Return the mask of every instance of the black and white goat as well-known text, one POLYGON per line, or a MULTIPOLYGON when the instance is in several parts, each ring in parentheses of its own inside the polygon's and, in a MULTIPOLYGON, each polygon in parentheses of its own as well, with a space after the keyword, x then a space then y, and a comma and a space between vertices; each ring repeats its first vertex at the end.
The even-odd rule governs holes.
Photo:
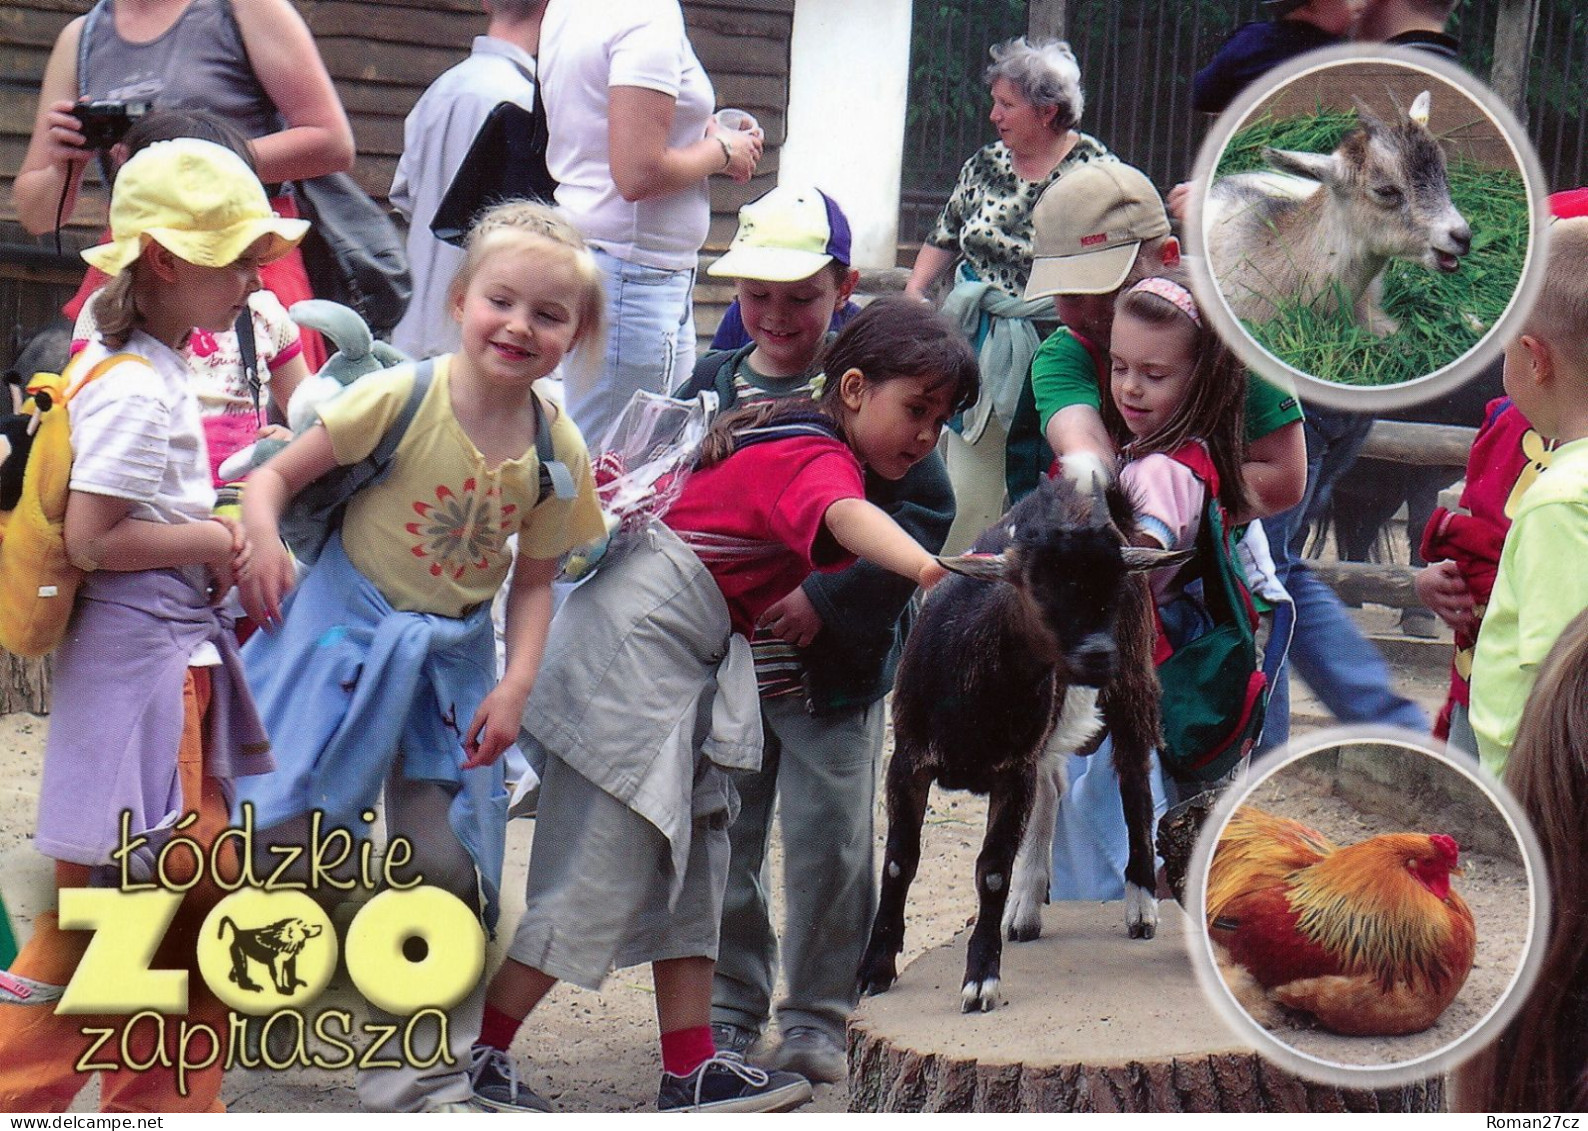
POLYGON ((1126 912, 1129 937, 1151 938, 1157 925, 1148 755, 1158 739, 1158 687, 1152 661, 1151 599, 1141 571, 1182 562, 1187 555, 1131 546, 1135 520, 1128 497, 1097 459, 1067 459, 1066 472, 1021 502, 978 539, 972 553, 987 556, 973 576, 951 577, 936 587, 925 603, 900 663, 893 704, 895 747, 886 781, 888 830, 879 907, 858 977, 863 994, 884 993, 897 978, 896 959, 903 944, 905 899, 920 860, 920 833, 931 784, 990 795, 988 825, 975 873, 980 912, 969 944, 961 1001, 962 1011, 990 1010, 997 1006, 1004 920, 1012 940, 1037 938, 1047 891, 1062 759, 1109 726, 1130 839, 1126 912))

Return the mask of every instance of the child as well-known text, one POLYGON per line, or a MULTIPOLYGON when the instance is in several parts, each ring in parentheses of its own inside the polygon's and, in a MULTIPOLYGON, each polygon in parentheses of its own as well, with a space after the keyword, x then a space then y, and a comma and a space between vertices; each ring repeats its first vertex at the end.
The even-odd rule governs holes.
MULTIPOLYGON (((855 976, 875 909, 875 875, 872 860, 874 795, 883 744, 885 696, 898 658, 899 620, 915 588, 911 582, 864 562, 837 573, 813 573, 767 611, 752 638, 765 743, 760 771, 735 775, 742 808, 730 831, 731 853, 713 1001, 714 1037, 722 1050, 749 1053, 770 1017, 779 954, 789 992, 776 1008, 782 1042, 769 1064, 823 1083, 845 1078, 844 1031, 858 994, 855 976), (779 809, 785 865, 785 929, 779 941, 770 916, 768 847, 774 804, 779 809)), ((724 409, 777 397, 808 397, 825 342, 827 321, 854 286, 857 273, 848 267, 848 225, 836 203, 816 190, 784 187, 743 208, 738 236, 711 273, 733 276, 753 342, 742 349, 708 353, 678 396, 715 389, 724 409)), ((934 452, 894 483, 868 472, 865 493, 928 550, 940 550, 952 521, 955 500, 940 457, 934 452)), ((915 358, 904 352, 894 366, 914 372, 941 366, 929 339, 915 358)))
MULTIPOLYGON (((248 297, 253 354, 252 375, 248 372, 237 323, 218 333, 196 327, 187 347, 200 407, 214 486, 224 485, 217 468, 232 454, 266 434, 290 438, 285 429, 267 424, 266 406, 274 406, 283 420, 291 394, 308 374, 299 330, 273 292, 261 288, 248 297)), ((200 110, 169 110, 149 114, 136 121, 112 155, 130 157, 154 142, 189 136, 211 141, 233 151, 253 168, 253 159, 246 139, 224 120, 200 110)), ((72 331, 72 354, 83 348, 97 327, 94 292, 83 305, 72 331)))
MULTIPOLYGON (((546 207, 516 202, 488 211, 473 231, 450 297, 463 342, 460 353, 437 359, 430 388, 401 441, 388 475, 351 499, 339 538, 333 536, 282 616, 282 598, 294 582, 293 562, 278 538, 278 521, 290 497, 335 466, 359 461, 372 450, 408 398, 416 372, 406 365, 362 380, 319 410, 320 421, 250 477, 242 500, 245 524, 259 550, 243 599, 250 616, 279 630, 255 635, 245 652, 251 681, 276 744, 279 769, 239 792, 239 803, 252 803, 263 840, 304 844, 310 806, 324 812, 326 825, 364 833, 360 812, 373 808, 384 783, 388 833, 411 841, 416 873, 459 896, 490 923, 494 919, 504 842, 506 800, 498 758, 515 739, 551 618, 551 581, 561 554, 604 533, 585 446, 570 418, 532 390, 577 343, 600 343, 602 299, 599 275, 578 233, 546 207), (547 413, 554 449, 576 486, 570 497, 543 497, 535 441, 547 413), (508 575, 507 535, 520 538, 507 601, 507 666, 496 681, 490 600, 508 575)), ((483 987, 451 1011, 449 1034, 462 1064, 360 1072, 360 1101, 370 1110, 433 1110, 468 1101, 467 1054, 477 1030, 483 987)))
POLYGON ((1504 387, 1518 409, 1541 435, 1558 443, 1549 463, 1519 502, 1501 554, 1499 568, 1478 639, 1471 675, 1470 718, 1483 766, 1496 774, 1502 770, 1537 669, 1566 622, 1588 605, 1588 573, 1575 566, 1588 556, 1588 216, 1552 222, 1544 286, 1518 337, 1507 346, 1504 357, 1504 387))
MULTIPOLYGON (((1031 383, 1043 436, 1056 456, 1084 450, 1111 464, 1116 452, 1102 416, 1116 297, 1134 281, 1179 266, 1180 249, 1157 191, 1143 172, 1121 162, 1093 162, 1054 183, 1034 209, 1034 259, 1025 299, 1052 296, 1062 328, 1043 343, 1032 363, 1031 383)), ((1305 485, 1305 462, 1300 423, 1302 415, 1296 398, 1263 380, 1248 381, 1245 404, 1247 450, 1242 473, 1255 515, 1283 510, 1300 498, 1305 485)))
POLYGON ((1192 91, 1193 109, 1212 114, 1221 113, 1249 84, 1280 63, 1305 52, 1343 42, 1348 37, 1369 0, 1265 0, 1273 19, 1242 24, 1219 48, 1210 62, 1194 75, 1192 91))
MULTIPOLYGON (((1119 297, 1111 329, 1110 398, 1104 405, 1111 432, 1123 439, 1121 481, 1136 501, 1139 523, 1150 542, 1165 550, 1194 549, 1209 490, 1215 490, 1226 513, 1239 513, 1247 506, 1247 490, 1242 475, 1244 373, 1238 361, 1203 318, 1193 296, 1180 280, 1152 275, 1133 284, 1119 297)), ((1127 844, 1115 780, 1091 756, 1069 767, 1070 788, 1063 799, 1054 841, 1054 898, 1122 898, 1127 844)), ((1159 570, 1150 579, 1162 633, 1176 647, 1198 636, 1210 623, 1197 597, 1184 591, 1180 570, 1159 570)), ((1163 775, 1170 805, 1198 790, 1163 775)))
POLYGON ((827 355, 817 402, 784 397, 746 406, 717 419, 677 503, 628 552, 570 595, 554 622, 542 677, 525 716, 526 749, 544 777, 524 915, 489 992, 477 1093, 504 1108, 523 1107, 508 1047, 522 1021, 559 979, 596 989, 612 968, 652 963, 664 1065, 658 1107, 674 1111, 771 1111, 804 1102, 810 1085, 798 1075, 752 1068, 736 1053, 717 1054, 711 1024, 713 978, 736 797, 727 769, 758 769, 762 734, 746 636, 812 571, 849 567, 859 555, 909 580, 930 586, 943 568, 865 496, 865 472, 895 483, 932 453, 947 417, 976 397, 976 364, 958 329, 924 305, 899 299, 874 303, 845 328, 827 355))
POLYGON ((1588 874, 1583 867, 1583 813, 1588 807, 1588 614, 1580 613, 1564 628, 1546 655, 1519 722, 1503 780, 1533 826, 1544 859, 1543 880, 1550 894, 1551 921, 1542 944, 1543 955, 1533 987, 1515 1015, 1490 1046, 1457 1070, 1454 1110, 1472 1112, 1579 1112, 1588 1107, 1588 1057, 1582 1036, 1588 1029, 1588 874))
MULTIPOLYGON (((185 138, 153 144, 126 163, 111 195, 111 241, 82 254, 111 278, 99 303, 99 329, 73 365, 80 374, 112 361, 70 401, 73 465, 64 534, 69 559, 86 572, 67 637, 55 654, 53 709, 45 754, 35 845, 56 860, 56 888, 122 885, 112 852, 147 836, 148 860, 140 853, 129 863, 133 880, 146 881, 158 847, 185 813, 198 816, 182 833, 206 849, 227 821, 225 798, 234 778, 269 770, 268 749, 218 600, 250 569, 250 546, 234 523, 215 517, 198 404, 182 349, 195 327, 216 333, 230 325, 259 284, 259 266, 288 252, 303 236, 308 224, 275 216, 256 177, 237 155, 209 142, 185 138)), ((95 1038, 84 1035, 81 1017, 54 1015, 53 1006, 87 944, 85 934, 61 931, 53 911, 40 916, 11 973, 29 990, 28 1003, 0 1005, 0 1110, 63 1112, 86 1080, 74 1068, 95 1038)), ((101 1077, 101 1107, 107 1111, 218 1111, 224 1048, 211 1066, 178 1077, 175 1021, 167 1020, 164 1060, 145 1027, 123 1055, 144 1070, 124 1068, 101 1077)), ((195 935, 204 913, 223 894, 206 879, 190 891, 157 963, 193 967, 195 935)), ((191 974, 189 1019, 226 1033, 225 1011, 191 974)), ((187 882, 186 853, 174 852, 166 863, 167 882, 187 882)))

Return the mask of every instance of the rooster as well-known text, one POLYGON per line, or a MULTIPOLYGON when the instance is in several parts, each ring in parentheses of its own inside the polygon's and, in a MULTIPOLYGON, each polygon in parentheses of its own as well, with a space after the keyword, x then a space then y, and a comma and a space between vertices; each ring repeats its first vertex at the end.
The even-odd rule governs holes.
POLYGON ((1475 926, 1469 907, 1451 887, 1450 875, 1459 874, 1457 841, 1444 834, 1384 834, 1341 849, 1304 824, 1245 806, 1237 810, 1222 833, 1210 865, 1207 886, 1207 920, 1227 983, 1249 1013, 1267 1025, 1279 1016, 1274 1004, 1311 1014, 1323 1028, 1345 1035, 1403 1035, 1422 1031, 1434 1024, 1464 984, 1475 955, 1475 926))

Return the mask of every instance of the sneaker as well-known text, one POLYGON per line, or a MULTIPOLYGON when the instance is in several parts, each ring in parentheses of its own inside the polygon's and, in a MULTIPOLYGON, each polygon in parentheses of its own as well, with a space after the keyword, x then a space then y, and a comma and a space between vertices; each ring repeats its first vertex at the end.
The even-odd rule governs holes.
POLYGON ((788 1072, 768 1071, 746 1064, 737 1054, 728 1053, 715 1056, 684 1076, 663 1072, 658 1097, 658 1110, 664 1112, 770 1112, 788 1110, 805 1103, 811 1096, 811 1085, 805 1078, 788 1072))
POLYGON ((475 1102, 490 1111, 549 1112, 554 1110, 551 1104, 521 1082, 515 1062, 506 1051, 482 1044, 475 1044, 472 1051, 469 1075, 475 1102))
POLYGON ((712 1022, 711 1029, 716 1051, 720 1053, 732 1053, 743 1059, 748 1060, 758 1048, 761 1042, 761 1034, 755 1029, 729 1022, 712 1022))
POLYGON ((25 1005, 43 1005, 55 1002, 63 996, 66 987, 43 982, 5 971, 0 971, 0 1004, 25 1005))
POLYGON ((816 1083, 838 1083, 847 1079, 847 1062, 845 1052, 838 1042, 824 1030, 811 1026, 794 1026, 787 1031, 769 1063, 774 1068, 801 1075, 816 1083))
POLYGON ((482 1103, 476 1096, 468 1100, 444 1102, 432 1105, 423 1109, 423 1113, 495 1113, 494 1109, 482 1103))

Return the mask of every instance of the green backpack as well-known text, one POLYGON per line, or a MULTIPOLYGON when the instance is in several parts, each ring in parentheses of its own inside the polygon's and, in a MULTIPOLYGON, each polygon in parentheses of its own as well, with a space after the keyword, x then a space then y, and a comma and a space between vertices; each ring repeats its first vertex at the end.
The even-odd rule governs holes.
POLYGON ((1159 621, 1154 655, 1161 687, 1162 764, 1174 778, 1186 781, 1213 781, 1225 775, 1250 750, 1261 733, 1268 693, 1267 678, 1261 669, 1256 639, 1258 617, 1231 537, 1227 514, 1218 499, 1218 474, 1202 444, 1192 442, 1168 455, 1193 471, 1208 489, 1193 559, 1182 568, 1182 575, 1201 584, 1201 602, 1212 623, 1203 633, 1177 646, 1171 643, 1159 621))

